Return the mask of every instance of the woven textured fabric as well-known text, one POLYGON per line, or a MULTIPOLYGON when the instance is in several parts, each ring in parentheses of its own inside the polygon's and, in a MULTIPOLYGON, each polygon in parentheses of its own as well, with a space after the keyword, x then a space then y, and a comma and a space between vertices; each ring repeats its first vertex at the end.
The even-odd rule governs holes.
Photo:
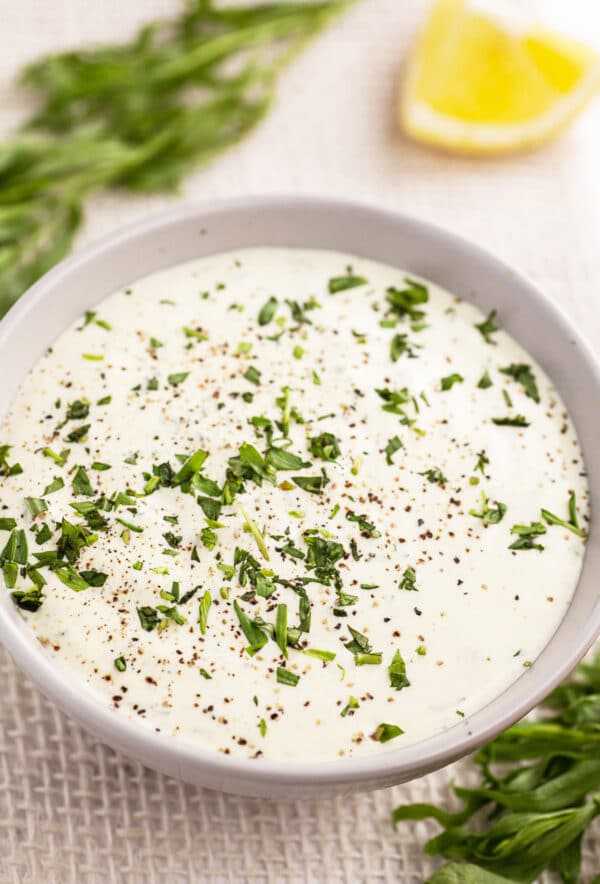
MULTIPOLYGON (((323 801, 275 802, 233 797, 198 789, 151 772, 99 744, 47 702, 0 649, 0 884, 186 884, 190 882, 371 882, 375 884, 421 884, 437 865, 422 856, 420 845, 437 827, 423 823, 393 831, 389 812, 401 801, 448 801, 451 777, 469 778, 474 772, 466 762, 405 786, 381 792, 323 801)), ((560 141, 542 151, 499 161, 445 157, 406 142, 393 126, 394 91, 401 62, 428 0, 364 0, 310 48, 283 76, 277 104, 268 119, 241 146, 188 180, 183 197, 206 200, 252 193, 310 193, 360 199, 423 217, 471 238, 521 268, 566 309, 596 347, 600 348, 600 173, 600 119, 596 108, 560 141)), ((10 84, 18 67, 40 53, 97 40, 120 40, 142 21, 175 12, 179 0, 104 0, 95 3, 78 0, 0 0, 0 26, 5 50, 0 55, 0 136, 10 131, 32 108, 10 84)), ((81 244, 170 204, 170 197, 133 198, 111 193, 93 200, 81 244)), ((590 0, 538 0, 538 6, 589 33, 600 33, 600 6, 590 0)), ((600 827, 596 825, 585 844, 585 884, 600 871, 600 827)))

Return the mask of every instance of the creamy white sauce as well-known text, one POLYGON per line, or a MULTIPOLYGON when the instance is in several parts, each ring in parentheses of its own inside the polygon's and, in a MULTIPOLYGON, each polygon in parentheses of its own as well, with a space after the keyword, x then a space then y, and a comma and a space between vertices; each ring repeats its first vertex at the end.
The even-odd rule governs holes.
MULTIPOLYGON (((533 538, 544 550, 510 550, 512 525, 540 521, 542 507, 567 520, 568 495, 574 491, 584 527, 589 496, 576 435, 559 396, 537 363, 501 330, 487 343, 474 325, 484 318, 474 307, 430 284, 424 328, 413 330, 405 317, 393 329, 379 324, 387 316, 386 289, 405 287, 403 271, 362 259, 329 252, 256 249, 214 256, 154 274, 99 303, 94 317, 112 328, 81 320, 65 332, 29 374, 2 428, 0 443, 11 445, 8 463, 20 462, 24 473, 0 479, 1 517, 12 517, 26 529, 31 553, 56 549, 60 519, 82 522, 69 504, 128 489, 141 493, 153 466, 202 449, 209 452, 202 473, 222 485, 228 462, 248 442, 264 453, 267 442, 248 421, 255 415, 281 421, 280 389, 290 387, 290 403, 305 423, 290 419, 289 450, 312 463, 308 468, 277 472, 276 485, 246 481, 246 491, 220 513, 216 548, 206 549, 199 536, 207 521, 195 495, 164 487, 106 516, 109 526, 77 559, 77 571, 95 569, 108 575, 104 586, 74 592, 45 567, 44 605, 24 617, 59 665, 98 694, 99 701, 163 734, 234 755, 295 761, 360 756, 400 748, 440 732, 477 711, 515 681, 545 646, 567 610, 581 567, 585 542, 563 527, 547 525, 547 534, 533 538), (336 654, 326 663, 289 646, 287 662, 273 639, 251 657, 232 604, 236 598, 247 616, 275 623, 277 604, 287 604, 289 627, 298 625, 299 596, 283 585, 268 599, 240 600, 252 587, 227 578, 216 561, 232 565, 234 547, 242 547, 280 578, 315 577, 304 561, 277 551, 288 541, 306 554, 305 532, 313 528, 342 544, 347 555, 337 565, 345 592, 358 599, 341 608, 334 587, 312 582, 305 586, 312 610, 310 631, 300 635, 303 646, 336 654), (137 607, 173 604, 160 596, 175 580, 184 592, 202 587, 190 601, 175 607, 188 622, 150 631, 142 630, 137 607), (414 424, 403 426, 400 415, 385 412, 376 388, 407 388, 415 399, 401 406, 414 424), (346 644, 350 626, 366 637, 382 663, 357 666, 346 644), (310 455, 307 439, 326 432, 336 435, 342 454, 332 463, 310 455), (527 362, 536 377, 541 403, 527 397, 521 385, 498 369, 527 362), (481 509, 481 492, 508 507, 501 522, 487 526, 468 511, 481 509), (23 497, 39 497, 56 476, 64 479, 65 487, 45 497, 49 511, 33 518, 23 497), (329 278, 346 275, 348 265, 369 283, 332 295, 328 290, 329 278), (323 466, 330 480, 320 496, 293 485, 292 476, 318 476, 323 466), (401 651, 410 685, 396 691, 387 670, 396 651, 401 651), (75 466, 85 466, 95 497, 76 496, 71 486, 75 466), (77 400, 90 401, 90 417, 60 427, 69 404, 77 400), (395 334, 406 334, 416 356, 390 360, 390 342, 395 334), (247 530, 238 503, 265 533, 268 562, 247 530), (312 296, 318 304, 298 327, 285 300, 306 303, 312 296), (271 295, 279 300, 273 321, 259 327, 257 314, 271 295), (405 731, 385 744, 371 738, 382 722, 405 731), (365 516, 381 536, 362 536, 359 524, 346 519, 346 511, 365 516), (199 601, 207 590, 212 598, 204 636, 198 622, 199 601), (530 423, 526 428, 494 425, 492 418, 520 415, 530 423), (38 547, 31 528, 46 521, 53 537, 38 547), (295 687, 276 682, 276 669, 282 666, 300 678, 295 687), (44 447, 71 452, 63 468, 41 452, 44 447), (64 439, 71 431, 89 422, 88 438, 71 444, 64 439), (183 538, 175 556, 167 555, 166 531, 183 538), (404 443, 387 464, 384 448, 395 435, 404 443), (416 591, 398 588, 408 568, 414 569, 416 591), (455 372, 464 379, 444 392, 440 380, 455 372), (423 471, 441 469, 446 483, 429 482, 423 471), (250 366, 261 372, 258 386, 243 376, 250 366), (190 373, 177 387, 168 382, 169 374, 190 373), (477 385, 486 369, 494 385, 484 390, 477 385), (126 533, 117 516, 144 529, 126 533), (127 669, 118 672, 113 661, 122 655, 127 669), (352 696, 360 706, 341 715, 352 696), (95 461, 111 465, 109 471, 92 470, 95 461), (489 461, 475 469, 482 450, 489 461), (355 540, 358 562, 349 552, 355 540)), ((28 590, 32 581, 19 577, 16 590, 28 590)), ((273 444, 283 444, 276 427, 273 444)))

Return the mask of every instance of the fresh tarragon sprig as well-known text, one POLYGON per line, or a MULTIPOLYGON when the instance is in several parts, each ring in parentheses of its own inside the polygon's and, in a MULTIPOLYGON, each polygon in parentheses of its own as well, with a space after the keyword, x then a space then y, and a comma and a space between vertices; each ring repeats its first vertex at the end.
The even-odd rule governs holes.
POLYGON ((546 699, 542 707, 548 714, 536 721, 523 721, 512 727, 478 751, 474 757, 481 773, 481 784, 476 788, 454 787, 455 794, 462 801, 463 809, 453 814, 428 803, 400 806, 393 813, 393 822, 434 818, 445 830, 427 842, 424 849, 427 854, 443 856, 451 860, 429 879, 429 884, 509 884, 513 882, 533 883, 546 869, 555 869, 565 884, 580 882, 581 845, 586 829, 600 814, 600 658, 599 654, 593 662, 580 664, 573 677, 558 688, 546 699))
POLYGON ((17 138, 0 146, 0 317, 25 290, 68 252, 82 220, 84 202, 95 190, 116 186, 143 193, 176 189, 189 169, 209 161, 242 138, 263 118, 272 103, 278 72, 305 44, 353 1, 267 3, 217 9, 212 0, 195 0, 174 20, 150 23, 129 44, 51 55, 28 66, 21 75, 21 84, 34 90, 40 100, 39 110, 17 138))

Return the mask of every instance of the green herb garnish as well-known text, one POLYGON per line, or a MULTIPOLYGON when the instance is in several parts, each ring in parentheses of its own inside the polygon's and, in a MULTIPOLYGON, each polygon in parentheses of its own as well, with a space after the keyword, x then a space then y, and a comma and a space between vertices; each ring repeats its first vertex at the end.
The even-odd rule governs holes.
POLYGON ((335 294, 339 292, 362 286, 367 284, 367 279, 361 276, 355 275, 351 272, 351 268, 348 268, 349 272, 345 275, 331 278, 328 284, 328 289, 331 294, 335 294))
POLYGON ((200 602, 199 609, 199 620, 200 630, 203 636, 206 632, 208 615, 212 602, 210 593, 207 589, 204 593, 200 602))
POLYGON ((498 426, 517 427, 524 428, 530 425, 524 416, 519 414, 514 417, 507 416, 502 418, 492 418, 493 423, 498 426))
POLYGON ((418 591, 418 587, 416 585, 416 574, 413 568, 407 567, 404 572, 402 578, 399 583, 399 589, 407 591, 418 591))
POLYGON ((457 383, 464 383, 464 378, 460 374, 456 373, 449 374, 451 375, 446 376, 441 379, 441 391, 447 391, 451 390, 453 386, 457 383))
POLYGON ((312 455, 329 462, 334 461, 341 455, 341 451, 337 437, 333 434, 328 432, 324 432, 319 435, 309 439, 309 450, 312 455))
POLYGON ((276 673, 276 678, 278 683, 281 684, 296 687, 300 679, 300 676, 282 667, 278 667, 276 673))
POLYGON ((545 509, 541 509, 541 515, 548 524, 560 526, 567 529, 580 538, 584 538, 587 536, 585 531, 579 525, 576 503, 576 496, 574 492, 571 492, 568 503, 568 512, 569 516, 568 520, 559 517, 545 509))
POLYGON ((384 453, 386 454, 386 462, 389 466, 393 464, 393 455, 404 446, 400 438, 396 435, 390 439, 384 449, 384 453))
POLYGON ((537 403, 541 402, 535 377, 530 366, 526 364, 512 364, 507 367, 499 369, 502 373, 510 377, 522 386, 526 395, 537 403))
POLYGON ((484 321, 474 326, 480 333, 483 337, 486 343, 492 345, 496 345, 497 342, 492 338, 492 335, 499 330, 499 326, 495 324, 495 318, 497 314, 497 310, 492 310, 484 321))
POLYGON ((404 660, 400 651, 397 649, 388 668, 390 680, 390 685, 398 691, 411 685, 406 675, 406 665, 404 660))
POLYGON ((484 525, 497 524, 502 520, 507 510, 507 505, 496 500, 496 507, 493 508, 488 505, 488 500, 484 492, 481 493, 482 503, 480 512, 474 509, 469 509, 469 514, 477 518, 481 519, 484 525))
POLYGON ((403 734, 404 732, 401 728, 395 725, 386 723, 381 723, 371 735, 371 739, 378 742, 385 743, 403 734))
POLYGON ((535 538, 546 533, 547 530, 544 524, 540 522, 532 522, 529 526, 517 524, 512 526, 511 533, 517 535, 517 539, 509 546, 509 549, 516 550, 528 550, 535 549, 541 551, 545 548, 540 544, 535 542, 535 538))

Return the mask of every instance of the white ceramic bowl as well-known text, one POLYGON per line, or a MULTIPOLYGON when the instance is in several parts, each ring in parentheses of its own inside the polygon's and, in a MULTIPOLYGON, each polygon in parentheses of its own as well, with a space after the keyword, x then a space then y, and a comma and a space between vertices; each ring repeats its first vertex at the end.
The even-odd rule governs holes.
MULTIPOLYGON (((266 198, 207 205, 188 205, 117 232, 67 259, 35 284, 0 323, 0 417, 6 412, 27 372, 62 330, 109 293, 157 270, 215 252, 259 245, 341 250, 394 265, 431 280, 477 305, 485 313, 496 307, 506 330, 534 355, 562 393, 577 429, 588 471, 592 501, 600 500, 600 372, 594 356, 564 315, 521 275, 474 245, 423 222, 378 209, 327 200, 294 198, 266 198)), ((573 669, 600 631, 597 577, 600 570, 600 521, 592 520, 582 574, 567 615, 541 655, 519 680, 474 716, 423 742, 365 759, 297 764, 234 759, 160 735, 102 705, 83 683, 64 676, 21 618, 8 593, 0 592, 0 638, 17 663, 48 697, 103 742, 157 770, 191 782, 231 792, 272 797, 330 796, 347 790, 385 787, 415 778, 461 757, 522 717, 573 669)))

